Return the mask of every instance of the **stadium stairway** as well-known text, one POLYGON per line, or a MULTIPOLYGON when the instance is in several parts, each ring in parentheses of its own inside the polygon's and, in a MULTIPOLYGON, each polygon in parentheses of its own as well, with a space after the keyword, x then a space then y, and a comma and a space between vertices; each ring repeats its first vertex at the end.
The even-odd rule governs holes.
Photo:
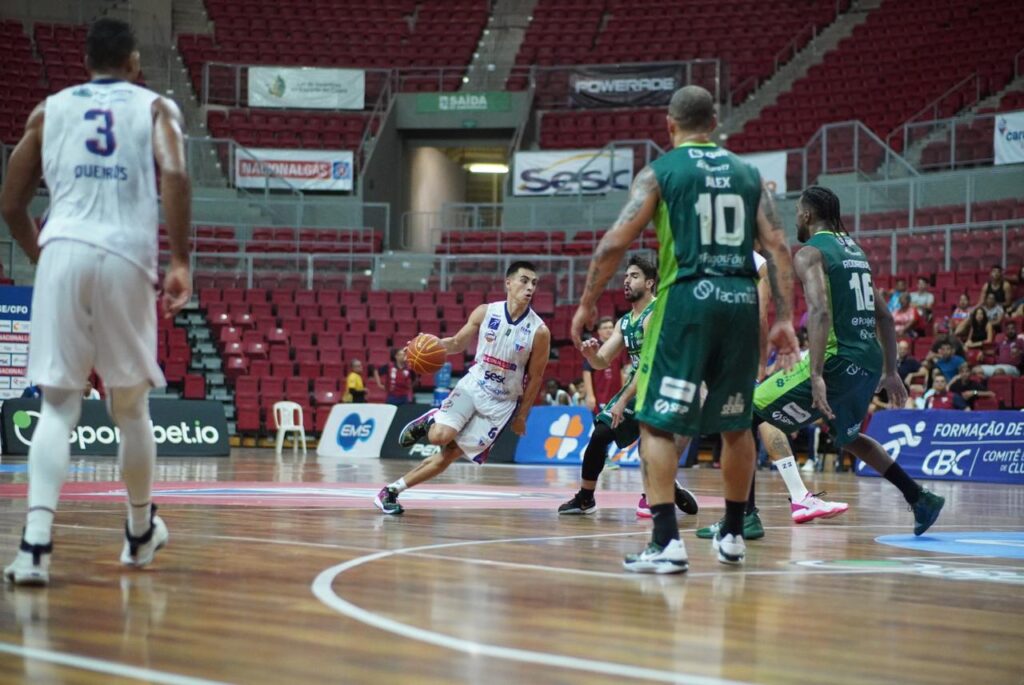
POLYGON ((235 413, 234 392, 226 383, 222 358, 214 343, 213 334, 206 317, 199 309, 198 299, 194 298, 176 318, 175 323, 185 328, 192 352, 189 373, 205 377, 205 399, 221 402, 224 406, 229 432, 233 434, 235 430, 235 413))
POLYGON ((538 0, 502 0, 493 4, 493 9, 488 20, 487 28, 469 65, 467 75, 469 79, 463 89, 470 91, 503 90, 509 74, 515 63, 516 56, 528 30, 531 14, 538 0))

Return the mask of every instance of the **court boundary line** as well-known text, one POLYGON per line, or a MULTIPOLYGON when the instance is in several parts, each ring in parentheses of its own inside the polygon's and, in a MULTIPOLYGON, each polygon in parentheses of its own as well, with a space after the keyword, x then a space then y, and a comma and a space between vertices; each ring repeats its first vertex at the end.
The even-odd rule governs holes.
POLYGON ((0 641, 0 654, 19 656, 25 659, 45 662, 75 669, 168 685, 229 685, 223 681, 217 681, 189 676, 143 667, 130 665, 71 653, 31 647, 0 641))

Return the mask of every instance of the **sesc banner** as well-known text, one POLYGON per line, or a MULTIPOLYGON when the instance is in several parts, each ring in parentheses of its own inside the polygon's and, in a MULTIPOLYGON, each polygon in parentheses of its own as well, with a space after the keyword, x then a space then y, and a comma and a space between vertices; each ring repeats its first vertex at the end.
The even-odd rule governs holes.
POLYGON ((0 401, 20 397, 30 381, 26 377, 31 321, 32 287, 20 286, 0 286, 0 401))
POLYGON ((782 195, 787 192, 787 167, 788 153, 783 151, 741 155, 740 158, 757 168, 761 176, 762 181, 773 194, 782 195))
POLYGON ((996 120, 994 128, 994 165, 1024 163, 1024 111, 1019 111, 1000 114, 996 116, 996 120))
POLYGON ((563 194, 601 194, 611 191, 628 190, 633 178, 633 153, 628 147, 612 151, 596 149, 517 152, 514 158, 514 194, 518 196, 547 196, 563 194))
MULTIPOLYGON (((929 479, 1024 484, 1024 412, 1000 411, 969 412, 952 410, 890 410, 874 414, 866 434, 880 442, 889 454, 911 477, 929 479)), ((860 461, 855 472, 861 476, 879 476, 873 469, 860 461)))
MULTIPOLYGON (((228 433, 223 404, 217 401, 152 399, 149 405, 158 456, 230 456, 228 433)), ((85 400, 82 404, 82 413, 78 424, 69 437, 72 455, 116 455, 121 435, 109 417, 105 402, 100 400, 85 400)), ((39 419, 40 399, 12 399, 4 402, 0 415, 2 426, 3 454, 26 455, 39 419)))
POLYGON ((248 70, 248 101, 250 107, 316 109, 336 109, 363 110, 365 105, 365 72, 358 69, 264 67, 251 66, 248 70))
POLYGON ((332 409, 317 447, 317 455, 325 457, 380 458, 383 445, 396 413, 396 406, 386 404, 372 404, 346 403, 335 405, 332 409))
POLYGON ((659 106, 668 104, 674 91, 683 85, 683 71, 681 66, 674 65, 664 66, 586 67, 575 68, 569 76, 570 102, 579 107, 624 106, 659 106))
POLYGON ((237 187, 331 191, 351 191, 353 187, 353 153, 349 151, 328 151, 304 149, 258 149, 238 149, 235 158, 235 180, 237 187))

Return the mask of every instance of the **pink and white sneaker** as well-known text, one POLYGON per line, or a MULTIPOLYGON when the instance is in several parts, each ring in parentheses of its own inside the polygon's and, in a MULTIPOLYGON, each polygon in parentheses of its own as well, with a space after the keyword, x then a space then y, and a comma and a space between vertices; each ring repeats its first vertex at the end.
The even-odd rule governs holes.
POLYGON ((651 519, 652 515, 646 497, 645 493, 641 495, 641 496, 636 509, 636 516, 639 518, 651 519))
POLYGON ((824 492, 815 494, 808 492, 800 502, 791 502, 791 516, 795 523, 802 524, 818 518, 831 518, 846 513, 849 504, 840 502, 831 502, 819 499, 819 495, 825 494, 824 492))

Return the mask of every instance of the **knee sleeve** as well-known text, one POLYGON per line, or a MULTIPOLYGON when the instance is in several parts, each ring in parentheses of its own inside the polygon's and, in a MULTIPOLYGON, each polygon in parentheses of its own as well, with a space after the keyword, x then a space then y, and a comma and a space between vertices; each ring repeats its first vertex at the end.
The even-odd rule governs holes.
POLYGON ((582 480, 596 480, 602 471, 607 457, 608 448, 614 440, 614 432, 606 423, 597 422, 583 457, 582 474, 582 480))

